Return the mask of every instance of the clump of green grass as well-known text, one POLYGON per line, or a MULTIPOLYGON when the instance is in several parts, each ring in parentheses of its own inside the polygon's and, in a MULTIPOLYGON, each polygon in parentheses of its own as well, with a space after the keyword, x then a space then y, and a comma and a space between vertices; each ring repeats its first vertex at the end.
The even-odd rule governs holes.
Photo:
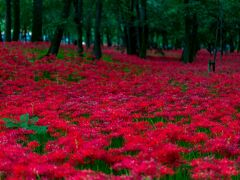
POLYGON ((168 122, 165 118, 161 117, 155 117, 151 118, 142 118, 134 119, 134 122, 146 121, 150 123, 150 124, 154 126, 156 123, 161 122, 165 123, 168 122))
POLYGON ((196 132, 202 132, 207 134, 207 135, 211 134, 211 132, 210 128, 206 127, 198 127, 196 130, 196 132))
MULTIPOLYGON (((31 130, 35 132, 32 134, 27 134, 28 141, 36 141, 40 144, 39 145, 35 150, 36 153, 43 154, 45 145, 49 140, 54 140, 54 138, 50 136, 51 135, 47 132, 48 128, 47 126, 42 126, 36 125, 39 119, 37 116, 30 117, 29 114, 24 114, 20 116, 20 121, 17 121, 7 118, 2 119, 5 121, 5 126, 10 129, 16 129, 23 128, 21 129, 31 130)), ((21 143, 26 146, 26 142, 19 142, 21 143)))
POLYGON ((80 164, 76 166, 76 169, 83 170, 87 170, 85 169, 90 170, 88 169, 98 172, 102 172, 106 174, 110 174, 118 176, 121 175, 126 174, 124 175, 129 175, 129 171, 128 169, 124 169, 117 171, 112 169, 110 165, 104 161, 100 159, 91 160, 90 158, 86 158, 84 164, 80 164))
POLYGON ((105 148, 108 150, 109 149, 113 149, 120 148, 124 146, 125 140, 123 136, 119 136, 117 137, 113 137, 111 140, 111 142, 109 146, 105 148))
POLYGON ((102 60, 106 62, 110 63, 114 62, 111 56, 105 55, 103 55, 102 60))

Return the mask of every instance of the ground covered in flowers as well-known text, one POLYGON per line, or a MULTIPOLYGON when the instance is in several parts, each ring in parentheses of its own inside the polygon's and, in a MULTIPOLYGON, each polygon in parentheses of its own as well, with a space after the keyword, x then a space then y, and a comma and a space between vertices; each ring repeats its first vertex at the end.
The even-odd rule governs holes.
POLYGON ((167 52, 168 57, 150 57, 145 60, 119 53, 112 49, 105 49, 103 59, 99 61, 91 61, 92 57, 86 53, 83 58, 77 57, 75 47, 67 46, 63 47, 58 57, 42 57, 47 50, 48 44, 39 44, 1 43, 0 48, 0 179, 146 179, 232 179, 239 179, 240 154, 240 56, 236 54, 227 55, 217 62, 216 73, 208 73, 207 66, 210 56, 203 50, 199 53, 196 61, 192 64, 183 64, 176 58, 181 52, 175 51, 167 52))

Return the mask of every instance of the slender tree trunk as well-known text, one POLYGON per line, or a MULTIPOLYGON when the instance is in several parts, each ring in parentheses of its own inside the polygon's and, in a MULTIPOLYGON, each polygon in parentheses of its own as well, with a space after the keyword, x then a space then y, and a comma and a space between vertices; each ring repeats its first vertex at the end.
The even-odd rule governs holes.
POLYGON ((55 31, 54 34, 53 38, 52 38, 50 47, 48 51, 47 55, 57 55, 59 50, 60 45, 63 35, 65 26, 65 22, 69 16, 70 12, 70 8, 71 6, 72 0, 64 0, 64 5, 62 15, 62 20, 64 22, 58 25, 57 26, 55 31))
POLYGON ((107 27, 106 32, 107 46, 110 47, 112 46, 111 33, 111 31, 109 27, 107 27))
POLYGON ((13 10, 14 16, 14 26, 13 37, 13 41, 17 41, 19 40, 20 28, 20 0, 14 0, 13 2, 13 6, 14 12, 13 10))
POLYGON ((163 46, 162 46, 164 50, 167 50, 168 48, 168 40, 167 31, 163 31, 162 34, 162 42, 163 46))
POLYGON ((94 50, 94 54, 96 58, 96 59, 100 59, 102 55, 101 48, 101 36, 100 32, 101 24, 102 8, 102 0, 97 0, 96 5, 96 12, 95 29, 95 33, 94 50))
POLYGON ((0 27, 0 42, 4 41, 3 40, 2 36, 1 25, 0 27))
MULTIPOLYGON (((189 63, 193 62, 196 54, 198 50, 198 42, 197 37, 198 29, 198 25, 197 16, 195 12, 193 15, 191 15, 189 7, 186 8, 185 23, 185 35, 184 50, 182 56, 182 61, 185 63, 189 63)), ((187 5, 189 4, 189 0, 184 0, 185 5, 187 5)))
POLYGON ((11 26, 12 22, 11 21, 11 0, 5 0, 6 4, 6 18, 5 22, 6 20, 5 29, 5 40, 8 42, 12 41, 11 40, 11 26))
POLYGON ((140 19, 139 18, 140 22, 139 35, 140 36, 139 41, 140 39, 139 48, 139 57, 144 58, 146 58, 147 53, 148 41, 148 33, 147 16, 147 0, 140 0, 140 9, 139 7, 140 17, 139 15, 140 19))
POLYGON ((136 26, 134 25, 135 19, 136 19, 134 14, 135 0, 130 0, 129 5, 129 12, 131 12, 131 13, 128 18, 125 27, 125 34, 127 46, 127 54, 136 54, 137 52, 137 37, 136 26))
POLYGON ((234 36, 231 31, 229 37, 230 35, 229 39, 230 51, 230 53, 233 53, 235 49, 234 44, 234 36))
POLYGON ((240 52, 240 27, 238 30, 238 52, 240 52))
POLYGON ((88 50, 91 46, 91 26, 90 25, 86 27, 86 47, 88 50))
POLYGON ((82 27, 83 15, 82 17, 83 11, 83 0, 74 0, 75 12, 75 16, 74 20, 75 22, 77 27, 78 37, 77 43, 78 47, 78 52, 81 57, 83 52, 82 39, 82 27))
POLYGON ((42 41, 42 11, 43 1, 41 0, 33 0, 33 6, 32 11, 33 11, 32 15, 33 13, 32 31, 32 36, 31 41, 34 42, 38 41, 42 41))

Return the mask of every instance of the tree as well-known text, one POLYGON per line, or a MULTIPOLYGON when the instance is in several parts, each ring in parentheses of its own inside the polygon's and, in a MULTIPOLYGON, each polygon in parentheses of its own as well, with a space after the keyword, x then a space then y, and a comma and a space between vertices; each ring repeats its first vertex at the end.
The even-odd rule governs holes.
POLYGON ((5 27, 5 40, 8 42, 12 41, 11 40, 11 23, 12 25, 11 18, 11 0, 5 0, 6 6, 6 17, 5 22, 6 20, 5 27))
POLYGON ((139 23, 138 33, 139 51, 139 57, 144 58, 146 58, 148 38, 147 36, 148 36, 147 18, 147 0, 140 0, 140 2, 138 2, 138 6, 140 6, 137 11, 138 15, 138 19, 140 24, 139 23))
POLYGON ((132 54, 136 54, 137 52, 137 43, 136 45, 137 39, 136 28, 134 24, 135 24, 136 19, 134 11, 135 9, 135 0, 132 0, 125 2, 125 6, 127 11, 125 17, 124 15, 125 21, 124 29, 126 46, 127 50, 127 54, 131 55, 132 54))
POLYGON ((43 1, 41 0, 33 0, 33 5, 32 12, 33 16, 32 25, 32 37, 31 41, 34 42, 38 41, 42 41, 42 21, 43 17, 42 19, 43 1))
POLYGON ((14 24, 13 37, 13 41, 17 41, 19 40, 20 28, 20 0, 14 0, 13 2, 13 6, 14 12, 13 10, 14 16, 14 24))
POLYGON ((101 35, 100 31, 101 25, 102 7, 102 0, 96 0, 96 15, 94 31, 95 32, 94 49, 94 54, 96 58, 96 59, 100 59, 102 55, 101 48, 101 35))
POLYGON ((64 5, 61 17, 62 20, 61 23, 58 24, 54 33, 54 35, 51 41, 51 44, 49 49, 47 53, 47 55, 57 55, 59 50, 60 45, 63 35, 65 27, 65 25, 70 13, 70 11, 72 0, 63 0, 64 4, 64 5))
POLYGON ((198 49, 197 41, 198 25, 198 21, 196 12, 191 12, 190 9, 189 5, 191 5, 189 0, 184 0, 184 2, 186 6, 185 11, 186 11, 185 20, 185 35, 184 48, 182 56, 182 61, 185 63, 193 62, 194 59, 198 49))
POLYGON ((79 55, 82 55, 83 51, 82 40, 82 26, 83 16, 82 18, 83 10, 83 0, 74 0, 75 14, 74 20, 76 24, 77 28, 78 40, 77 39, 78 51, 79 55))

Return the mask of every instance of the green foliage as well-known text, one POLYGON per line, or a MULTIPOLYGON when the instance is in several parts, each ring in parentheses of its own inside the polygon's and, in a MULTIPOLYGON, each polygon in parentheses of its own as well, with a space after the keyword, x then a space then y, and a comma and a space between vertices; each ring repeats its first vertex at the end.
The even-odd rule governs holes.
POLYGON ((92 159, 88 158, 86 160, 85 158, 85 162, 84 164, 80 164, 76 166, 76 169, 83 170, 90 169, 94 171, 106 173, 104 174, 122 175, 125 174, 125 175, 129 175, 129 171, 127 169, 123 169, 119 171, 113 170, 109 164, 104 161, 100 159, 90 160, 92 159))
POLYGON ((48 127, 46 126, 42 126, 36 125, 39 119, 37 116, 30 117, 29 114, 24 114, 20 116, 20 121, 18 122, 14 120, 7 118, 2 119, 5 121, 5 126, 10 129, 15 129, 22 128, 27 130, 31 130, 35 133, 27 135, 29 141, 36 141, 40 144, 39 145, 34 151, 41 154, 44 153, 44 147, 46 143, 50 140, 54 140, 53 139, 48 132, 47 133, 48 127))
POLYGON ((114 137, 111 139, 111 143, 110 144, 106 149, 109 149, 120 148, 124 146, 125 141, 123 136, 117 136, 119 137, 114 137))
POLYGON ((142 121, 146 121, 150 123, 152 125, 157 124, 155 123, 161 122, 165 123, 168 121, 162 117, 154 117, 152 118, 141 118, 133 120, 136 122, 142 121))
POLYGON ((210 128, 204 127, 198 127, 196 131, 197 132, 202 132, 208 134, 208 135, 212 133, 211 132, 210 128))
POLYGON ((164 177, 160 179, 167 180, 184 180, 191 179, 190 176, 191 167, 187 164, 184 164, 182 165, 175 170, 175 174, 173 175, 167 175, 164 177))

